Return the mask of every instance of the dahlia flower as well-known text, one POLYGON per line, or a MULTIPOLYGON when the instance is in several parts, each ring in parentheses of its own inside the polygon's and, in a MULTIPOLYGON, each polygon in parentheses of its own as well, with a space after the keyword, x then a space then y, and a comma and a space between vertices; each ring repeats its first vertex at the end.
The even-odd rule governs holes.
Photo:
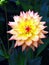
POLYGON ((14 21, 15 22, 9 22, 8 24, 12 29, 6 32, 12 34, 11 38, 8 40, 16 40, 16 42, 14 46, 14 47, 21 46, 22 46, 22 50, 23 52, 26 48, 31 47, 34 51, 36 47, 37 48, 40 44, 44 44, 43 43, 41 39, 47 37, 44 35, 48 33, 48 32, 44 30, 47 26, 43 25, 47 22, 41 21, 42 17, 39 16, 37 11, 35 14, 34 12, 29 10, 30 11, 24 12, 20 12, 20 16, 18 16, 18 15, 13 17, 14 21))

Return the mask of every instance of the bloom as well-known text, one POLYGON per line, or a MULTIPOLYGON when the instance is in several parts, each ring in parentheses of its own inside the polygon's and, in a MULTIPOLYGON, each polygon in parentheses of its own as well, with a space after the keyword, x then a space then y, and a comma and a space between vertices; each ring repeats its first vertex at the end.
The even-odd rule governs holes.
POLYGON ((42 16, 41 18, 38 14, 38 12, 34 13, 35 12, 28 10, 30 11, 25 12, 27 13, 23 12, 20 12, 20 16, 14 16, 13 19, 14 17, 14 22, 9 22, 8 24, 12 29, 6 32, 12 34, 12 37, 8 40, 16 40, 16 42, 14 46, 14 47, 18 46, 22 46, 22 51, 24 51, 27 47, 31 47, 34 51, 35 47, 37 48, 40 44, 43 44, 42 40, 40 39, 45 38, 45 35, 43 35, 48 33, 48 32, 44 30, 47 26, 43 25, 46 23, 43 21, 41 21, 42 16))

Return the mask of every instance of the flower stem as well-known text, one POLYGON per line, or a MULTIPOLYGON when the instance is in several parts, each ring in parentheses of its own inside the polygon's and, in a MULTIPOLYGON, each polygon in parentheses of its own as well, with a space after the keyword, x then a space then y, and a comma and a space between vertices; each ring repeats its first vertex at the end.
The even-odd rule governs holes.
MULTIPOLYGON (((8 22, 7 15, 7 10, 5 5, 4 8, 5 13, 6 23, 6 32, 8 29, 8 24, 7 26, 8 22)), ((7 33, 7 38, 8 48, 8 52, 9 50, 9 40, 8 42, 9 35, 7 33)))
POLYGON ((9 56, 6 51, 5 47, 1 39, 0 38, 1 42, 1 48, 3 52, 3 57, 8 58, 9 56))

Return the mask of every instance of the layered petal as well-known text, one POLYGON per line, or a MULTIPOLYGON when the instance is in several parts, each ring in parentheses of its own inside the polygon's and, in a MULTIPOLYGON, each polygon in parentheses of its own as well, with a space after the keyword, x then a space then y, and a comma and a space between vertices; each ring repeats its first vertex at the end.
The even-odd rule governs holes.
POLYGON ((25 44, 23 44, 22 47, 22 51, 24 51, 26 49, 27 45, 25 44))
POLYGON ((37 48, 38 46, 38 42, 34 41, 36 42, 32 42, 32 45, 37 48))
POLYGON ((32 40, 34 41, 38 41, 39 40, 39 36, 35 35, 37 36, 31 36, 32 40))
POLYGON ((34 51, 36 46, 36 48, 41 44, 43 44, 42 40, 40 39, 45 38, 46 38, 45 34, 49 33, 48 32, 44 30, 47 26, 45 26, 46 22, 45 21, 41 21, 42 17, 43 16, 39 16, 38 12, 34 13, 34 11, 30 11, 30 10, 26 12, 22 11, 24 12, 20 12, 20 16, 18 16, 18 15, 13 17, 14 21, 15 22, 9 22, 8 24, 12 29, 6 32, 12 34, 11 38, 8 40, 16 40, 15 46, 14 47, 18 46, 22 46, 22 51, 23 51, 28 48, 31 47, 34 51))
POLYGON ((22 40, 17 40, 14 46, 14 47, 23 45, 24 43, 24 41, 22 40))
POLYGON ((30 46, 32 44, 32 40, 31 39, 27 39, 25 42, 27 46, 30 46))

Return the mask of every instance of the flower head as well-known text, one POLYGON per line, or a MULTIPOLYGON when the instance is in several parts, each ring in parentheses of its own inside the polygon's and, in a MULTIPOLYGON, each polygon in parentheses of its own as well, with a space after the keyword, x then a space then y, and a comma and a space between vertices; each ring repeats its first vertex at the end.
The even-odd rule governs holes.
POLYGON ((35 12, 28 10, 30 11, 25 12, 27 13, 23 12, 20 12, 20 16, 14 16, 13 19, 14 17, 14 22, 9 22, 8 24, 12 29, 10 31, 6 31, 11 34, 12 34, 12 37, 8 40, 16 40, 15 46, 14 47, 18 46, 22 46, 22 50, 24 51, 27 47, 31 47, 34 51, 35 47, 37 48, 40 44, 43 44, 42 40, 40 39, 45 38, 45 35, 43 35, 48 33, 49 32, 43 30, 48 26, 43 25, 46 23, 43 21, 41 21, 42 16, 41 18, 36 11, 36 13, 33 13, 35 12))

